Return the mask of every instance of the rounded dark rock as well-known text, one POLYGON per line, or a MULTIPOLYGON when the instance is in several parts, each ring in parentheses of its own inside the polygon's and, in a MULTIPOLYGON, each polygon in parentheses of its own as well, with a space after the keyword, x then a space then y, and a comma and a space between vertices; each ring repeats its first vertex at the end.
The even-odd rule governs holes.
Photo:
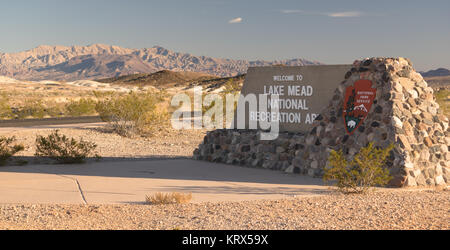
POLYGON ((384 72, 382 76, 382 80, 385 82, 388 82, 390 78, 389 77, 389 73, 388 72, 384 72))
POLYGON ((349 135, 345 135, 342 140, 342 143, 344 143, 349 139, 349 135))
POLYGON ((368 59, 370 60, 366 60, 361 64, 364 66, 370 66, 372 62, 372 60, 368 59))
POLYGON ((365 126, 361 125, 362 126, 358 127, 358 131, 362 133, 365 131, 365 126))
POLYGON ((382 113, 383 112, 383 108, 379 105, 378 104, 375 108, 375 112, 378 113, 382 113))
POLYGON ((380 123, 376 121, 375 121, 371 123, 371 126, 374 127, 379 127, 380 125, 380 123))
POLYGON ((349 154, 349 148, 347 147, 345 148, 344 149, 344 154, 347 155, 349 154))
POLYGON ((369 71, 369 69, 364 67, 360 67, 358 71, 361 72, 365 72, 369 71))
POLYGON ((348 79, 352 74, 352 72, 350 71, 348 71, 345 76, 345 79, 348 79))
POLYGON ((241 148, 241 152, 246 152, 250 151, 251 148, 250 145, 243 145, 241 148))

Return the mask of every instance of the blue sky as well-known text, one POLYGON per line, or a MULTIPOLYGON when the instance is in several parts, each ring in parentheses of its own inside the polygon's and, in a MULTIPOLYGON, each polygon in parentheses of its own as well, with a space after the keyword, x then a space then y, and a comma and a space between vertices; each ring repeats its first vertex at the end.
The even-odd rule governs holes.
POLYGON ((374 56, 402 56, 411 58, 417 70, 425 70, 441 67, 450 68, 450 0, 406 1, 385 0, 367 1, 343 1, 243 0, 167 0, 163 1, 143 0, 79 0, 75 1, 57 0, 18 0, 2 2, 0 10, 0 52, 15 52, 30 49, 42 44, 55 45, 86 45, 96 43, 109 44, 132 48, 141 48, 159 45, 172 50, 200 55, 238 59, 273 59, 304 58, 331 64, 351 63, 355 59, 374 56))

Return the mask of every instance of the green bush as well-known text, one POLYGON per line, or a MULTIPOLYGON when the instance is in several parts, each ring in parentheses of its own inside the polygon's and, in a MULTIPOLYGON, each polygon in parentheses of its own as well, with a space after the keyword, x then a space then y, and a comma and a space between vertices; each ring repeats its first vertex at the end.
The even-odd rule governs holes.
POLYGON ((95 143, 84 141, 81 138, 80 142, 73 138, 69 138, 64 135, 60 135, 58 130, 56 130, 46 137, 38 135, 36 138, 36 151, 35 156, 42 157, 47 157, 55 160, 59 163, 66 164, 79 163, 83 163, 87 157, 94 156, 92 157, 99 158, 99 156, 93 152, 97 146, 95 143))
POLYGON ((333 150, 331 152, 328 160, 331 167, 325 169, 325 173, 323 177, 324 181, 337 180, 336 186, 341 193, 365 193, 369 188, 377 186, 385 186, 392 178, 389 173, 389 170, 383 167, 388 156, 394 146, 392 145, 386 148, 382 149, 374 147, 373 143, 369 143, 367 147, 361 148, 360 152, 356 154, 351 162, 347 161, 341 150, 337 152, 333 150))
POLYGON ((112 127, 113 131, 123 136, 131 136, 135 134, 144 135, 150 134, 155 130, 160 128, 169 121, 169 116, 168 112, 158 108, 158 104, 164 100, 164 92, 154 92, 140 93, 140 94, 132 92, 128 94, 113 96, 97 102, 95 109, 103 120, 109 123, 112 127))
POLYGON ((241 91, 241 87, 239 83, 239 82, 232 80, 234 79, 229 79, 224 85, 224 90, 221 92, 224 94, 236 94, 240 92, 241 91))
POLYGON ((436 100, 436 101, 439 105, 440 108, 447 117, 450 117, 450 90, 446 89, 442 89, 440 90, 434 92, 434 93, 436 100))
POLYGON ((44 109, 44 117, 59 117, 64 116, 64 115, 66 112, 65 105, 61 103, 59 103, 52 101, 46 101, 44 109))
MULTIPOLYGON (((222 120, 225 126, 227 122, 232 122, 226 120, 227 110, 226 111, 227 105, 226 101, 227 99, 227 95, 236 95, 240 93, 241 89, 241 87, 238 82, 237 82, 232 79, 230 79, 224 84, 224 88, 222 92, 218 93, 219 99, 217 100, 222 102, 222 113, 223 115, 222 120)), ((213 100, 209 106, 203 105, 202 106, 202 113, 205 117, 205 113, 216 105, 216 100, 213 100)), ((237 107, 237 102, 234 102, 233 107, 234 107, 231 116, 232 117, 236 111, 237 107)), ((215 117, 215 115, 212 117, 210 117, 212 122, 215 122, 220 117, 215 117)), ((207 93, 203 93, 202 100, 202 104, 205 99, 205 97, 209 94, 207 93)))
POLYGON ((14 117, 14 115, 12 111, 12 109, 8 103, 8 101, 2 98, 0 101, 0 119, 10 119, 14 117))
POLYGON ((27 101, 23 106, 19 108, 16 114, 17 118, 21 119, 30 118, 30 117, 35 118, 43 118, 46 114, 46 108, 42 103, 41 101, 37 100, 30 100, 32 101, 27 101))
POLYGON ((17 153, 24 150, 24 146, 21 144, 17 144, 11 145, 16 141, 15 137, 2 137, 4 136, 0 137, 0 165, 4 165, 8 159, 17 153))
POLYGON ((96 103, 93 99, 89 98, 81 98, 80 100, 76 101, 72 101, 68 103, 67 103, 65 107, 67 111, 67 115, 73 116, 77 117, 75 116, 91 115, 96 113, 96 103))

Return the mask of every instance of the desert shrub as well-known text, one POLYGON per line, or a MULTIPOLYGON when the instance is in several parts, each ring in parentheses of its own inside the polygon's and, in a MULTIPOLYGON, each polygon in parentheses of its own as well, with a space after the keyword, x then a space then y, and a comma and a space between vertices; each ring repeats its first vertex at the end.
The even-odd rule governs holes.
POLYGON ((24 100, 24 103, 19 107, 14 109, 13 113, 14 113, 15 118, 21 119, 34 118, 57 117, 63 116, 66 111, 65 105, 57 102, 47 101, 44 105, 41 100, 32 99, 24 100))
POLYGON ((78 163, 83 163, 87 157, 93 156, 94 157, 99 158, 99 156, 93 152, 97 146, 96 144, 91 142, 85 141, 83 139, 77 140, 73 138, 69 138, 65 135, 60 135, 58 130, 55 130, 46 137, 38 135, 36 138, 36 151, 35 156, 42 157, 47 157, 55 160, 59 163, 67 164, 78 163))
POLYGON ((47 101, 44 106, 44 117, 60 117, 66 114, 65 104, 52 101, 47 101))
POLYGON ((436 102, 438 103, 440 108, 447 117, 450 117, 450 90, 446 89, 440 89, 442 90, 435 91, 434 94, 436 98, 436 102))
MULTIPOLYGON (((210 93, 203 93, 202 96, 202 114, 204 114, 215 105, 216 100, 212 101, 210 105, 208 106, 204 105, 204 103, 205 97, 210 93)), ((194 105, 194 102, 192 102, 192 105, 194 105)))
POLYGON ((169 193, 162 193, 158 192, 153 195, 149 196, 146 196, 146 202, 149 204, 155 205, 164 204, 177 204, 188 203, 190 202, 192 198, 192 194, 190 193, 187 194, 175 192, 169 193))
POLYGON ((112 96, 116 95, 116 92, 114 91, 92 91, 92 95, 97 99, 101 99, 110 98, 112 96))
POLYGON ((366 147, 362 148, 354 157, 352 161, 348 162, 342 151, 336 151, 332 150, 328 159, 331 167, 326 169, 323 177, 324 181, 337 180, 336 185, 339 191, 343 193, 365 193, 369 188, 377 186, 385 186, 392 178, 389 173, 389 170, 383 167, 388 156, 393 148, 393 145, 383 149, 379 148, 373 146, 373 143, 369 143, 366 147))
POLYGON ((96 112, 96 103, 93 99, 89 98, 81 98, 81 99, 77 101, 73 100, 66 104, 65 108, 67 113, 67 115, 74 116, 78 116, 95 114, 96 112))
POLYGON ((20 119, 31 118, 43 118, 46 114, 46 108, 42 103, 40 100, 26 100, 23 106, 18 109, 16 113, 16 117, 20 119))
MULTIPOLYGON (((223 120, 225 127, 227 122, 231 122, 232 121, 227 121, 227 101, 227 95, 235 95, 239 94, 240 90, 240 85, 237 83, 233 83, 235 82, 231 79, 225 84, 225 88, 222 92, 218 93, 219 98, 211 102, 210 106, 202 105, 202 112, 203 116, 204 116, 208 115, 205 113, 216 105, 216 101, 221 101, 222 103, 222 115, 223 113, 222 122, 223 120)), ((237 103, 236 100, 233 104, 233 109, 231 112, 231 117, 234 117, 233 116, 236 111, 237 107, 237 103)), ((215 117, 215 115, 211 116, 213 117, 210 117, 212 122, 215 122, 220 117, 215 117)), ((203 94, 202 99, 204 101, 207 94, 203 94)))
POLYGON ((156 107, 156 108, 147 112, 143 114, 141 118, 136 121, 136 130, 139 135, 146 136, 152 136, 155 132, 160 131, 166 131, 170 126, 170 115, 168 111, 160 107, 156 107))
POLYGON ((239 82, 232 80, 234 79, 229 79, 224 85, 224 90, 221 92, 224 94, 236 94, 240 92, 241 91, 241 87, 239 83, 239 82))
POLYGON ((5 95, 1 95, 0 98, 0 119, 10 119, 14 117, 11 106, 9 105, 9 101, 7 97, 5 95))
MULTIPOLYGON (((224 89, 218 94, 222 99, 222 100, 224 103, 223 108, 224 106, 224 114, 226 105, 225 104, 226 96, 227 94, 231 94, 235 95, 239 93, 241 91, 241 87, 240 84, 232 79, 230 79, 223 85, 224 87, 224 89)), ((212 101, 211 105, 207 106, 202 105, 202 112, 204 113, 212 107, 213 107, 215 103, 213 102, 212 101)), ((204 93, 202 97, 202 100, 204 100, 206 95, 209 93, 204 93)))
POLYGON ((17 153, 24 150, 24 146, 21 144, 12 144, 16 141, 15 137, 2 137, 4 136, 0 137, 0 165, 4 165, 8 159, 17 153))
POLYGON ((158 104, 164 100, 164 94, 161 92, 133 93, 114 96, 97 102, 95 109, 99 114, 102 119, 110 124, 115 132, 123 136, 130 136, 134 134, 147 135, 153 131, 161 128, 163 124, 168 124, 169 118, 168 112, 163 109, 158 108, 158 104))

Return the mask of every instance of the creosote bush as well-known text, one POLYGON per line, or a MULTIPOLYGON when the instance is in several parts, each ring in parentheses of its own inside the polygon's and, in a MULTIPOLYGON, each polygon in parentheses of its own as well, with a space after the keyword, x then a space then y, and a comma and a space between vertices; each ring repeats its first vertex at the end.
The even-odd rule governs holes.
POLYGON ((392 178, 389 173, 389 170, 383 167, 387 158, 394 146, 392 144, 385 149, 374 147, 372 142, 360 150, 354 157, 352 161, 348 162, 342 151, 336 151, 332 150, 328 159, 331 167, 325 169, 325 173, 323 177, 324 181, 337 180, 336 186, 341 193, 364 193, 372 187, 379 186, 385 186, 392 178))
POLYGON ((96 101, 90 98, 82 98, 78 100, 73 100, 70 102, 66 104, 65 109, 67 110, 67 114, 70 116, 75 116, 91 115, 96 113, 96 101))
MULTIPOLYGON (((213 114, 210 118, 213 123, 217 120, 221 119, 224 123, 225 127, 226 126, 227 120, 227 102, 226 104, 227 99, 227 95, 231 95, 235 96, 240 94, 241 88, 240 84, 232 79, 229 79, 223 86, 224 86, 224 88, 221 92, 217 94, 216 98, 218 97, 218 99, 214 99, 211 102, 208 106, 206 105, 202 105, 202 112, 203 116, 205 116, 209 114, 206 112, 212 110, 216 104, 216 101, 222 102, 222 105, 219 105, 219 107, 222 106, 222 111, 223 117, 216 117, 213 114)), ((235 98, 234 100, 232 113, 230 114, 232 118, 234 114, 236 112, 237 106, 237 99, 239 98, 235 98)), ((203 93, 202 100, 202 102, 205 102, 205 97, 210 93, 203 93)))
POLYGON ((46 108, 40 100, 27 100, 22 107, 19 108, 15 114, 18 119, 37 118, 43 118, 46 114, 46 108))
POLYGON ((42 157, 47 157, 56 160, 57 163, 67 164, 78 163, 83 163, 87 157, 91 157, 99 158, 99 156, 93 152, 97 146, 96 144, 91 142, 85 141, 81 139, 79 141, 73 138, 69 138, 64 135, 60 135, 58 129, 49 134, 47 137, 38 135, 36 138, 36 151, 35 156, 42 157))
POLYGON ((164 101, 165 94, 162 92, 158 92, 136 93, 132 92, 124 95, 115 95, 104 99, 98 102, 95 108, 103 120, 109 123, 113 130, 120 135, 128 137, 135 134, 142 135, 150 135, 155 131, 164 127, 169 123, 169 113, 163 109, 158 107, 158 104, 164 101))
POLYGON ((224 84, 224 88, 222 92, 224 94, 238 94, 240 92, 242 87, 240 86, 239 82, 232 80, 234 79, 230 79, 224 84))
POLYGON ((190 202, 192 198, 192 194, 190 193, 187 194, 175 192, 169 193, 162 193, 158 192, 153 195, 149 196, 146 196, 146 202, 149 204, 155 205, 166 204, 179 204, 188 203, 190 202))
POLYGON ((11 106, 10 106, 8 97, 5 94, 1 93, 0 94, 0 119, 10 119, 14 117, 11 106))
POLYGON ((8 159, 17 153, 24 150, 24 146, 21 144, 12 144, 16 141, 15 137, 2 137, 4 136, 0 137, 0 165, 4 165, 8 159))

